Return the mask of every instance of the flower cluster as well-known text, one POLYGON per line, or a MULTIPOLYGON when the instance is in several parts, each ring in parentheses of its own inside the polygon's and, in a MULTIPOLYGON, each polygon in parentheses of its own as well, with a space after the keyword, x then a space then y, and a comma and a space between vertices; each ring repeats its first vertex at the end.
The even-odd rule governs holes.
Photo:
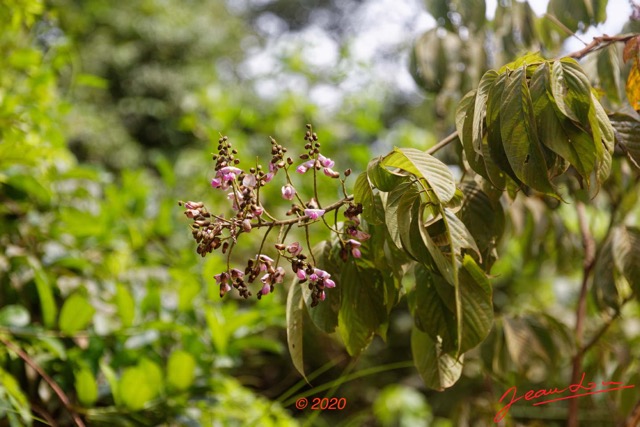
POLYGON ((321 153, 317 135, 308 124, 305 136, 305 153, 299 156, 303 163, 294 169, 301 175, 313 170, 314 196, 305 201, 292 182, 288 171, 294 160, 285 156, 288 150, 271 138, 271 159, 266 173, 259 164, 246 170, 240 167, 240 160, 236 158, 238 153, 225 135, 218 140, 217 153, 213 157, 215 164, 215 174, 210 183, 214 189, 225 192, 234 214, 227 218, 223 215, 215 215, 207 211, 202 202, 179 202, 185 209, 185 215, 194 221, 191 226, 192 235, 198 244, 197 253, 203 256, 218 249, 227 256, 227 266, 232 251, 240 235, 258 228, 266 228, 258 254, 248 261, 245 270, 227 267, 227 271, 214 275, 222 297, 234 288, 243 299, 253 295, 247 286, 259 279, 261 286, 257 293, 258 299, 273 292, 276 285, 283 282, 286 274, 285 268, 279 265, 280 260, 285 260, 291 264, 291 268, 299 283, 307 282, 312 294, 312 307, 326 298, 325 290, 336 286, 329 273, 316 267, 314 259, 309 261, 300 242, 284 244, 288 230, 295 224, 308 230, 315 220, 319 220, 337 234, 341 243, 341 256, 345 261, 348 257, 361 258, 361 242, 370 237, 360 229, 359 215, 362 211, 361 206, 352 203, 352 197, 346 195, 344 180, 351 174, 348 168, 344 173, 345 178, 340 179, 340 173, 334 170, 335 162, 321 153), (294 218, 278 220, 267 212, 261 202, 260 189, 272 181, 280 170, 285 170, 286 182, 281 188, 282 198, 293 203, 286 215, 294 218), (318 201, 316 174, 321 171, 328 177, 340 180, 345 195, 344 199, 323 208, 318 201), (323 217, 326 212, 337 210, 344 207, 347 220, 341 232, 331 227, 323 217), (275 260, 263 253, 263 246, 271 229, 280 229, 279 242, 274 245, 278 252, 275 260))

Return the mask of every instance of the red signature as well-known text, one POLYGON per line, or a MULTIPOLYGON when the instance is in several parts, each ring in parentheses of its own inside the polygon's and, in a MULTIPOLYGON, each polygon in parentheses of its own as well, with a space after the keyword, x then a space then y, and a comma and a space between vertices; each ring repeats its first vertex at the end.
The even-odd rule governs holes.
POLYGON ((557 388, 549 389, 529 390, 523 395, 517 397, 517 389, 515 386, 510 388, 504 393, 500 399, 501 403, 511 393, 511 400, 501 409, 497 412, 493 422, 499 422, 505 417, 513 404, 522 399, 529 401, 543 397, 562 394, 568 390, 573 394, 533 403, 533 407, 558 401, 582 397, 595 394, 610 392, 623 389, 634 388, 636 385, 624 385, 620 382, 602 381, 602 386, 611 388, 597 389, 598 385, 593 382, 589 382, 587 386, 583 385, 585 376, 584 372, 578 384, 572 384, 565 388, 560 390, 557 388), (579 393, 582 389, 584 392, 579 393))

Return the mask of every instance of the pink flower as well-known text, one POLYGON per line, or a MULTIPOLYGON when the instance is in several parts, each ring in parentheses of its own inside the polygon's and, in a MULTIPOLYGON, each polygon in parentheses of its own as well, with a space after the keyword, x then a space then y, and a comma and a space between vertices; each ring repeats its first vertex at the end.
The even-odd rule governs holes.
POLYGON ((270 182, 273 178, 275 174, 274 172, 270 172, 266 174, 264 178, 264 182, 266 183, 270 182))
POLYGON ((231 273, 231 277, 235 279, 236 278, 243 278, 244 276, 244 272, 236 268, 233 268, 230 273, 231 273))
POLYGON ((304 270, 300 268, 300 269, 297 270, 296 274, 299 280, 303 280, 306 279, 306 274, 304 270))
POLYGON ((304 165, 301 165, 296 168, 296 172, 302 174, 303 174, 307 171, 307 167, 303 164, 304 165))
POLYGON ((321 165, 326 168, 332 168, 335 164, 335 162, 329 158, 327 158, 321 154, 319 154, 318 159, 321 165))
POLYGON ((231 288, 228 284, 224 283, 222 284, 220 284, 220 297, 222 298, 227 292, 231 290, 231 288))
POLYGON ((326 296, 324 291, 321 291, 320 294, 320 300, 323 301, 325 300, 326 296))
POLYGON ((242 182, 245 187, 253 188, 256 186, 257 182, 256 178, 254 174, 247 174, 249 175, 245 175, 242 182))
POLYGON ((370 237, 370 235, 369 234, 359 230, 353 229, 349 231, 349 234, 353 237, 362 241, 365 241, 369 239, 370 237))
POLYGON ((299 242, 294 242, 287 247, 286 250, 294 256, 295 256, 299 255, 302 251, 303 250, 302 247, 299 242))
POLYGON ((193 218, 197 217, 200 213, 200 211, 195 209, 190 209, 185 211, 185 215, 189 218, 193 218))
POLYGON ((256 216, 261 216, 264 210, 263 207, 259 206, 257 206, 253 211, 256 216))
POLYGON ((328 278, 325 278, 323 281, 325 288, 335 288, 336 285, 334 281, 328 278))
POLYGON ((294 196, 295 196, 296 192, 295 188, 289 184, 284 185, 281 190, 282 194, 282 197, 287 200, 293 200, 294 196))
POLYGON ((265 283, 260 291, 260 294, 263 295, 269 294, 271 290, 271 285, 266 283, 265 283))
POLYGON ((331 169, 332 168, 325 167, 324 170, 324 174, 329 177, 334 178, 339 178, 340 174, 337 172, 331 169))
POLYGON ((213 178, 211 181, 211 186, 214 188, 220 188, 222 185, 222 180, 219 178, 213 178))
POLYGON ((224 180, 230 180, 234 179, 243 172, 242 171, 242 170, 236 167, 231 166, 227 166, 220 169, 218 173, 222 174, 224 180))
POLYGON ((311 219, 311 220, 315 220, 317 219, 325 213, 325 210, 321 209, 305 209, 304 211, 305 215, 311 219))
POLYGON ((361 256, 361 251, 357 248, 352 248, 351 252, 353 257, 356 258, 360 258, 361 256))

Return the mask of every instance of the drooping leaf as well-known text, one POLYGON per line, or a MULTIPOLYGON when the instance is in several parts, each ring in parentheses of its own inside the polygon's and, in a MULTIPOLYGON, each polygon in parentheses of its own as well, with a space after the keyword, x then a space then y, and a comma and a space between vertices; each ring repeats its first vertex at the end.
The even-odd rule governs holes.
POLYGON ((507 74, 506 72, 498 76, 498 77, 489 92, 489 96, 486 105, 486 123, 487 131, 485 137, 482 141, 482 150, 489 181, 498 188, 505 189, 506 174, 519 185, 520 181, 513 171, 506 154, 501 132, 501 114, 503 106, 502 99, 507 79, 507 74))
POLYGON ((489 70, 482 77, 477 89, 473 113, 472 132, 472 141, 473 147, 476 153, 483 154, 482 143, 485 131, 484 123, 489 92, 493 86, 499 74, 494 70, 489 70))
POLYGON ((613 250, 612 249, 612 242, 614 233, 611 233, 600 247, 598 253, 598 257, 594 269, 594 277, 592 291, 595 300, 599 307, 610 307, 616 309, 620 306, 621 301, 621 297, 616 278, 617 274, 615 266, 613 250))
POLYGON ((482 189, 478 184, 470 180, 465 180, 461 185, 464 195, 464 199, 461 210, 457 214, 472 235, 481 253, 486 255, 488 250, 492 249, 503 232, 504 226, 504 214, 503 209, 499 202, 493 201, 482 189))
POLYGON ((382 195, 382 198, 385 211, 385 222, 392 242, 394 242, 398 248, 403 249, 402 241, 400 235, 400 222, 410 218, 408 212, 400 210, 400 203, 406 206, 411 206, 410 201, 412 198, 414 200, 419 197, 419 191, 416 184, 409 181, 403 182, 390 192, 382 195))
POLYGON ((592 108, 589 114, 589 121, 591 128, 596 149, 597 157, 597 174, 598 182, 603 182, 610 174, 612 159, 612 155, 614 147, 614 130, 609 119, 599 101, 591 93, 592 103, 592 108))
POLYGON ((466 160, 474 171, 488 180, 489 179, 487 173, 484 160, 481 154, 475 151, 473 144, 473 126, 476 92, 475 90, 466 94, 458 104, 456 112, 456 128, 458 136, 462 144, 466 160))
POLYGON ((530 90, 538 134, 541 143, 562 157, 575 167, 579 174, 588 181, 596 162, 596 152, 592 136, 578 127, 571 121, 559 113, 552 100, 549 64, 545 63, 537 68, 531 79, 530 90))
POLYGON ((640 168, 640 116, 621 113, 613 113, 609 118, 614 128, 616 141, 623 149, 636 167, 640 168))
MULTIPOLYGON (((311 306, 313 301, 312 292, 305 284, 299 284, 298 281, 294 281, 294 286, 300 286, 302 290, 303 299, 306 305, 308 314, 311 320, 317 328, 326 333, 333 333, 338 323, 338 314, 341 302, 341 293, 338 289, 326 291, 326 299, 320 304, 314 307, 311 306)), ((334 245, 331 241, 325 240, 320 242, 313 248, 313 252, 316 263, 316 267, 323 270, 336 277, 339 273, 340 269, 333 259, 337 257, 336 252, 339 251, 339 245, 334 245)), ((360 250, 365 251, 364 246, 360 250)))
POLYGON ((57 313, 57 306, 55 302, 51 281, 49 277, 39 262, 34 259, 29 259, 30 263, 34 271, 34 279, 40 302, 43 322, 46 327, 51 328, 54 326, 57 313))
POLYGON ((554 61, 551 67, 551 86, 554 99, 559 110, 566 116, 575 122, 585 124, 589 122, 589 112, 591 108, 591 87, 588 78, 582 69, 576 61, 570 58, 563 58, 562 60, 554 61))
POLYGON ((417 328, 428 334, 432 341, 441 342, 443 351, 454 351, 457 347, 457 328, 455 312, 455 300, 454 289, 438 274, 428 270, 425 266, 418 264, 415 268, 415 290, 412 299, 412 313, 417 328))
POLYGON ((427 185, 435 194, 439 202, 446 203, 454 196, 456 187, 451 171, 444 163, 427 153, 413 148, 395 148, 394 151, 385 157, 382 162, 383 166, 395 167, 406 171, 425 181, 427 185))
POLYGON ((399 185, 402 181, 406 180, 406 176, 395 173, 382 166, 382 158, 378 157, 370 161, 367 167, 367 175, 370 182, 377 189, 384 192, 389 192, 399 185))
POLYGON ((628 76, 625 88, 628 101, 635 111, 640 111, 640 76, 639 61, 635 60, 632 65, 631 71, 628 76))
POLYGON ((640 230, 636 227, 620 227, 615 230, 615 234, 613 235, 612 246, 613 259, 617 270, 624 276, 635 291, 636 295, 640 295, 640 230))
POLYGON ((550 183, 548 175, 548 168, 538 141, 538 135, 533 111, 533 107, 526 78, 526 69, 523 67, 513 71, 509 76, 502 97, 502 111, 500 119, 500 131, 506 155, 510 165, 518 179, 532 188, 547 194, 554 194, 555 190, 550 183))
POLYGON ((493 316, 492 293, 491 286, 485 274, 470 256, 466 255, 463 261, 463 267, 460 271, 459 280, 461 310, 463 315, 461 340, 460 347, 460 352, 463 353, 475 347, 483 341, 487 336, 493 324, 493 316))
POLYGON ((441 391, 455 384, 460 377, 462 371, 463 363, 462 365, 463 355, 457 359, 448 354, 443 352, 439 343, 435 342, 425 333, 414 327, 411 336, 411 345, 414 362, 418 371, 426 386, 433 389, 441 391))
POLYGON ((384 281, 379 271, 372 269, 365 269, 359 266, 353 259, 344 264, 338 285, 342 294, 342 301, 339 313, 339 331, 349 355, 358 355, 368 346, 374 335, 388 319, 387 313, 383 300, 379 297, 384 288, 384 281))
POLYGON ((611 45, 602 49, 601 49, 597 56, 597 65, 598 77, 600 84, 606 95, 613 103, 620 103, 620 91, 621 87, 620 72, 620 66, 618 56, 618 51, 616 45, 611 45))
POLYGON ((288 293, 286 309, 287 341, 292 362, 297 371, 306 379, 304 368, 303 351, 303 331, 304 303, 301 290, 302 285, 298 284, 296 279, 291 286, 288 293))

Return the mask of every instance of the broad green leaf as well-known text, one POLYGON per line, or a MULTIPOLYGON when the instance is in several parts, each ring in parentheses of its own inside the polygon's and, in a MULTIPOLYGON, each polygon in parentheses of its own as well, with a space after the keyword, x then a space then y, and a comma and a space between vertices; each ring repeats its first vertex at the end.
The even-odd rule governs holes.
POLYGON ((481 253, 486 255, 488 249, 493 249, 502 233, 504 228, 504 215, 502 205, 498 202, 493 202, 476 182, 469 180, 465 180, 461 185, 464 194, 464 198, 461 210, 457 214, 471 234, 478 246, 481 253))
POLYGON ((489 179, 487 173, 484 160, 481 154, 475 151, 473 144, 473 126, 476 92, 475 90, 466 94, 458 104, 456 111, 456 128, 458 136, 462 144, 466 160, 474 171, 488 180, 489 179))
POLYGON ((484 273, 471 257, 467 255, 464 257, 463 266, 459 273, 460 302, 462 306, 461 310, 463 315, 460 352, 463 353, 475 347, 483 341, 487 336, 493 324, 493 316, 492 293, 491 285, 484 273))
POLYGON ((4 307, 0 309, 0 326, 17 327, 24 327, 30 324, 31 317, 29 311, 24 307, 20 305, 12 304, 4 307))
POLYGON ((368 346, 374 335, 388 319, 387 313, 384 302, 380 296, 384 291, 384 281, 379 271, 372 269, 365 269, 359 266, 357 262, 350 260, 343 267, 338 285, 342 293, 342 302, 339 313, 339 331, 346 348, 350 355, 358 355, 368 346))
POLYGON ((591 97, 592 101, 592 108, 589 114, 589 120, 598 157, 597 170, 597 174, 598 182, 604 182, 610 173, 612 160, 612 155, 614 147, 614 130, 609 119, 601 105, 592 93, 591 97))
POLYGON ((75 388, 80 402, 83 406, 88 407, 92 406, 96 402, 98 395, 98 388, 96 380, 91 370, 87 367, 84 367, 75 372, 75 388))
POLYGON ((303 285, 294 280, 289 290, 287 300, 286 311, 287 339, 289 351, 293 364, 297 371, 306 379, 304 368, 303 351, 303 321, 305 308, 301 288, 303 285))
POLYGON ((443 351, 448 352, 457 350, 457 328, 455 310, 455 298, 454 289, 438 274, 428 270, 425 266, 418 264, 415 268, 415 289, 412 298, 411 310, 417 328, 429 335, 432 341, 441 342, 443 351))
POLYGON ((72 334, 85 328, 91 323, 95 310, 95 309, 83 295, 76 293, 69 297, 65 302, 61 310, 59 325, 61 332, 68 334, 72 334))
POLYGON ((135 302, 131 294, 125 286, 121 284, 117 284, 116 287, 115 302, 118 314, 123 327, 126 328, 132 326, 135 314, 135 302))
POLYGON ((192 355, 182 350, 177 350, 172 353, 167 362, 167 384, 175 389, 180 391, 188 389, 193 383, 195 375, 196 361, 192 355))
POLYGON ((615 309, 619 307, 621 302, 621 297, 616 278, 617 274, 615 266, 612 244, 613 237, 617 229, 613 229, 599 249, 597 258, 594 269, 594 277, 592 291, 596 303, 601 307, 610 307, 615 309))
MULTIPOLYGON (((307 313, 316 327, 327 334, 333 333, 338 323, 338 314, 341 302, 341 292, 337 289, 332 289, 325 291, 326 299, 315 307, 311 307, 313 299, 311 290, 309 290, 306 283, 300 284, 296 279, 293 286, 300 286, 302 289, 302 293, 307 309, 307 313)), ((319 243, 313 248, 313 252, 316 263, 316 267, 329 273, 336 278, 339 272, 339 268, 334 261, 340 249, 339 243, 334 244, 326 240, 319 243)), ((365 251, 364 245, 368 243, 366 241, 360 250, 365 251)))
POLYGON ((591 108, 591 86, 588 78, 582 69, 576 61, 570 58, 563 58, 562 60, 554 61, 551 67, 551 86, 554 99, 560 111, 566 116, 575 122, 580 123, 584 125, 589 122, 589 112, 591 108))
POLYGON ((532 77, 530 85, 530 90, 538 134, 540 142, 574 166, 580 175, 588 181, 591 173, 594 169, 596 161, 596 152, 592 136, 578 127, 568 119, 560 114, 554 105, 552 100, 549 64, 545 63, 537 68, 532 77))
POLYGON ((421 237, 441 275, 453 286, 457 286, 457 268, 451 256, 447 257, 433 240, 424 224, 424 219, 422 215, 419 219, 419 229, 421 237))
POLYGON ((448 354, 443 352, 439 343, 435 342, 425 333, 414 327, 411 336, 411 345, 414 362, 418 371, 426 386, 436 390, 441 391, 455 384, 460 377, 463 365, 461 356, 457 359, 448 354))
POLYGON ((498 73, 494 70, 489 70, 484 74, 479 83, 475 99, 475 103, 473 113, 472 136, 472 141, 473 147, 476 153, 484 155, 482 148, 483 140, 485 131, 484 127, 484 123, 489 92, 493 86, 498 77, 498 73))
POLYGON ((371 184, 380 191, 387 192, 391 191, 408 178, 404 175, 401 175, 390 171, 382 165, 383 157, 379 157, 370 161, 367 168, 367 175, 371 184))
MULTIPOLYGON (((501 132, 501 114, 503 114, 503 106, 502 98, 507 81, 507 73, 502 73, 496 80, 489 92, 486 107, 486 123, 487 131, 482 143, 482 150, 488 177, 490 182, 498 188, 503 189, 505 188, 506 175, 510 176, 519 185, 520 181, 513 171, 506 154, 503 139, 501 132)), ((511 114, 511 112, 506 112, 505 114, 511 114)))
POLYGON ((452 173, 446 165, 439 160, 427 153, 413 148, 395 148, 393 152, 388 155, 384 158, 382 163, 384 166, 395 167, 406 171, 425 181, 429 189, 433 190, 437 198, 440 203, 447 203, 454 196, 456 188, 452 173))
POLYGON ((634 115, 621 113, 615 113, 609 116, 609 118, 615 130, 616 141, 623 149, 636 167, 640 168, 640 117, 634 113, 634 115))
POLYGON ((375 211, 375 204, 373 191, 369 183, 369 180, 365 171, 357 177, 354 187, 354 203, 361 204, 363 209, 362 216, 368 223, 375 224, 381 223, 380 219, 375 211))
POLYGON ((620 90, 621 86, 620 73, 620 68, 618 55, 618 51, 616 45, 610 45, 600 50, 597 55, 597 69, 599 82, 608 99, 615 103, 620 103, 620 90))
POLYGON ((406 181, 397 186, 397 187, 387 194, 382 195, 382 199, 385 211, 385 223, 392 241, 400 249, 404 249, 400 234, 400 227, 401 221, 410 220, 410 212, 404 211, 400 209, 401 202, 405 208, 412 205, 412 200, 419 199, 419 191, 416 184, 406 181))
POLYGON ((500 121, 500 132, 504 147, 509 163, 518 179, 532 188, 547 194, 556 194, 549 180, 547 167, 542 150, 539 145, 535 119, 533 115, 533 107, 526 78, 526 71, 524 67, 513 71, 509 76, 502 97, 502 109, 500 121))

